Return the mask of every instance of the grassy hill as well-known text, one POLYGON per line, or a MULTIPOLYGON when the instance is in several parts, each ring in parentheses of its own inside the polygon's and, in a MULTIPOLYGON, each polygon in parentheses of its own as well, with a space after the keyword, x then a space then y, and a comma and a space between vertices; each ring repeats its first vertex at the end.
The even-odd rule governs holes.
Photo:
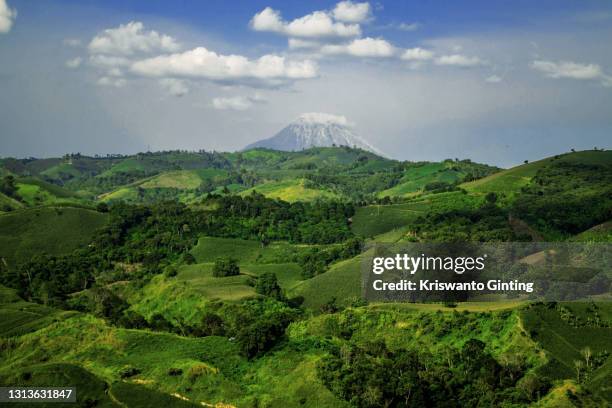
POLYGON ((547 359, 547 363, 538 369, 539 374, 553 379, 572 378, 578 377, 575 361, 582 361, 585 365, 582 374, 588 380, 586 385, 609 401, 612 397, 612 366, 608 357, 612 329, 609 324, 612 314, 612 306, 607 302, 600 303, 568 303, 545 305, 534 305, 521 311, 521 317, 525 329, 538 344, 544 349, 547 359), (591 367, 586 363, 584 351, 588 348, 591 354, 591 367), (598 356, 606 355, 598 364, 598 356))
POLYGON ((10 197, 5 194, 0 192, 0 212, 5 212, 14 210, 23 207, 23 203, 20 202, 11 197, 10 197))
POLYGON ((274 182, 269 182, 257 185, 250 189, 244 191, 239 194, 244 196, 250 194, 255 191, 269 198, 279 199, 290 202, 301 201, 311 201, 317 199, 330 199, 339 198, 338 195, 332 192, 321 189, 311 188, 307 187, 304 179, 293 179, 274 182))
POLYGON ((436 163, 418 163, 408 167, 397 185, 389 189, 384 190, 378 193, 378 197, 393 196, 408 196, 434 185, 434 183, 451 185, 459 183, 468 178, 478 177, 497 172, 499 169, 489 166, 473 163, 470 161, 455 161, 447 160, 447 161, 436 163))
POLYGON ((371 205, 357 208, 356 213, 353 218, 352 223, 352 230, 357 234, 367 237, 372 237, 392 230, 398 228, 409 226, 417 217, 422 216, 430 212, 439 212, 457 209, 471 209, 476 207, 483 202, 483 198, 473 194, 465 194, 459 191, 443 193, 424 195, 401 204, 379 205, 371 205))
POLYGON ((568 153, 551 157, 514 167, 491 175, 478 180, 462 184, 461 187, 470 192, 483 194, 489 192, 504 193, 510 195, 515 194, 535 176, 538 170, 543 168, 552 163, 576 163, 588 165, 608 165, 612 164, 612 151, 582 151, 574 153, 568 153))
POLYGON ((296 245, 280 241, 276 242, 272 242, 264 246, 259 242, 255 241, 230 238, 224 238, 201 236, 197 244, 191 251, 198 262, 205 263, 213 262, 219 258, 233 258, 241 263, 250 264, 263 264, 284 263, 290 261, 295 261, 299 255, 316 246, 314 245, 296 245))
MULTIPOLYGON (((109 158, 76 157, 53 160, 1 160, 2 175, 16 174, 23 203, 0 194, 0 200, 15 209, 0 215, 0 255, 11 268, 42 253, 70 254, 93 260, 90 275, 76 290, 44 292, 46 282, 32 288, 44 304, 27 303, 16 294, 25 292, 0 287, 0 385, 78 385, 80 405, 136 407, 147 405, 241 407, 355 407, 360 385, 368 378, 366 398, 378 399, 383 386, 401 377, 392 369, 406 360, 418 368, 403 386, 413 387, 426 381, 428 397, 453 389, 458 402, 473 392, 482 406, 603 406, 611 400, 612 307, 606 303, 531 303, 525 299, 444 304, 365 303, 362 299, 361 267, 367 253, 358 254, 361 236, 367 243, 425 239, 432 231, 445 230, 449 237, 468 237, 475 225, 482 231, 509 229, 512 212, 522 207, 527 228, 549 228, 553 239, 610 242, 610 222, 600 218, 608 202, 605 172, 612 167, 611 152, 589 151, 561 155, 495 173, 444 193, 425 188, 432 183, 453 184, 497 169, 469 162, 413 163, 392 161, 357 149, 319 148, 300 152, 282 152, 260 149, 234 153, 168 152, 109 158), (109 207, 110 214, 61 203, 83 200, 94 206, 93 192, 103 201, 129 201, 147 205, 109 207), (281 203, 261 198, 219 197, 204 199, 206 191, 227 195, 228 191, 245 195, 254 191, 288 201, 316 200, 308 205, 281 203), (222 278, 212 276, 213 266, 217 258, 236 258, 241 274, 222 278), (74 248, 87 246, 101 226, 112 225, 103 242, 86 255, 73 254, 74 248), (287 299, 262 290, 263 275, 272 272, 287 299), (316 199, 355 200, 350 203, 318 203, 316 199), (469 376, 470 359, 482 352, 486 359, 477 360, 469 376), (277 237, 257 241, 225 237, 277 237), (263 346, 260 352, 251 355, 245 346, 263 346), (576 218, 572 232, 562 222, 576 218), (190 205, 158 204, 167 199, 190 205), (604 209, 589 219, 589 208, 604 209), (289 243, 294 242, 330 242, 314 245, 289 243)), ((53 276, 63 276, 60 268, 81 268, 78 262, 53 269, 53 276)), ((81 277, 70 269, 61 283, 81 277)))
POLYGON ((107 215, 90 209, 67 207, 38 207, 40 208, 23 209, 0 215, 0 256, 6 260, 9 265, 29 259, 32 255, 44 253, 51 254, 63 254, 68 253, 79 246, 89 243, 97 230, 107 223, 107 215))

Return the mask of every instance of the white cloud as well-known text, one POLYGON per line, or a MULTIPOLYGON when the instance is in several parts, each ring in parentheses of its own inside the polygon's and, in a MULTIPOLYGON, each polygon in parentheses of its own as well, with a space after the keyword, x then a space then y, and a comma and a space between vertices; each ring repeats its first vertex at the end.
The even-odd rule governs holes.
POLYGON ((230 110, 243 111, 251 108, 254 104, 259 103, 264 103, 266 100, 262 97, 256 94, 257 95, 251 96, 218 97, 213 99, 212 104, 213 108, 219 110, 230 110))
POLYGON ((502 81, 503 79, 503 78, 497 75, 493 74, 494 75, 491 75, 485 79, 485 82, 490 83, 498 83, 502 81))
POLYGON ((115 28, 106 29, 93 38, 88 46, 90 53, 95 54, 128 55, 127 56, 137 53, 176 52, 180 48, 175 39, 170 36, 161 34, 155 31, 145 31, 144 26, 141 22, 133 21, 115 28))
POLYGON ((298 120, 305 123, 320 124, 335 124, 345 126, 352 126, 352 123, 349 122, 345 116, 325 113, 313 112, 308 113, 304 113, 299 116, 298 120))
POLYGON ((484 65, 486 62, 477 57, 471 57, 459 54, 454 54, 452 55, 447 55, 438 57, 435 61, 436 65, 448 66, 467 67, 474 67, 484 65))
POLYGON ((536 70, 541 72, 547 77, 556 79, 563 78, 568 78, 581 80, 596 79, 602 77, 603 73, 601 67, 595 64, 583 64, 567 61, 555 62, 551 61, 537 60, 532 62, 531 67, 536 70))
POLYGON ((178 77, 201 78, 218 81, 237 80, 255 80, 270 84, 276 84, 283 81, 313 78, 317 76, 318 69, 315 62, 308 60, 298 61, 288 60, 284 57, 273 55, 265 55, 255 60, 251 60, 241 55, 220 55, 203 47, 199 47, 185 52, 158 56, 138 61, 132 64, 130 69, 133 73, 150 77, 178 77))
POLYGON ((79 67, 82 63, 82 59, 81 57, 77 57, 66 61, 65 64, 68 68, 75 69, 79 67))
POLYGON ((172 96, 181 97, 189 93, 189 89, 185 81, 173 78, 162 78, 159 82, 160 86, 165 90, 172 96))
POLYGON ((337 4, 332 13, 334 18, 339 21, 350 23, 360 23, 366 21, 370 16, 371 9, 369 2, 358 3, 354 3, 349 0, 345 0, 347 1, 342 1, 337 4))
POLYGON ((11 29, 14 21, 17 16, 17 10, 9 8, 9 6, 5 0, 0 0, 0 33, 8 33, 11 29))
POLYGON ((94 55, 89 57, 89 63, 94 66, 98 68, 106 69, 110 69, 120 67, 125 67, 129 66, 131 62, 130 59, 124 57, 103 55, 94 55))
POLYGON ((612 76, 606 74, 599 64, 584 64, 568 61, 560 61, 558 62, 542 60, 537 60, 532 62, 531 66, 533 69, 543 73, 546 77, 556 79, 567 78, 565 79, 586 80, 599 80, 604 87, 612 87, 612 76))
POLYGON ((321 48, 321 52, 325 54, 341 54, 359 57, 390 57, 394 55, 395 51, 394 47, 390 43, 383 39, 378 39, 367 37, 368 38, 357 39, 348 44, 340 45, 333 45, 335 44, 326 45, 321 48))
POLYGON ((284 21, 279 11, 267 7, 253 16, 250 23, 251 28, 256 31, 262 31, 273 32, 286 35, 291 37, 306 38, 321 38, 325 37, 334 38, 343 38, 359 36, 361 32, 359 24, 346 24, 342 22, 334 21, 328 13, 323 11, 317 11, 289 22, 284 21))
POLYGON ((288 41, 288 47, 293 50, 296 49, 311 49, 318 48, 322 45, 317 41, 307 40, 293 38, 289 38, 288 41))
POLYGON ((404 31, 408 31, 410 32, 418 30, 421 26, 421 24, 417 22, 413 22, 415 23, 401 23, 396 26, 398 30, 404 31))
POLYGON ((425 61, 430 60, 434 57, 434 53, 432 51, 417 47, 416 48, 406 49, 402 55, 401 59, 409 61, 425 61))

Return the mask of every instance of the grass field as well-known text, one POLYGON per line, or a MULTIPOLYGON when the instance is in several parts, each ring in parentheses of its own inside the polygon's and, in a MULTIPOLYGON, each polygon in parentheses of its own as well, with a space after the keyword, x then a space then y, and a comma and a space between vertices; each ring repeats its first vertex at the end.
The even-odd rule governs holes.
POLYGON ((462 184, 461 187, 470 192, 481 194, 491 192, 502 193, 511 196, 518 192, 520 188, 528 184, 531 179, 535 175, 538 170, 554 162, 561 162, 597 165, 609 165, 612 161, 612 151, 582 151, 574 153, 568 153, 525 164, 493 174, 487 177, 474 181, 462 184))
POLYGON ((302 296, 304 300, 303 306, 317 311, 321 305, 327 303, 335 297, 339 305, 347 305, 361 297, 361 256, 335 263, 327 272, 304 281, 298 284, 289 292, 290 296, 302 296))
POLYGON ((0 321, 0 337, 6 338, 21 335, 35 331, 57 321, 74 315, 74 312, 66 311, 62 311, 49 307, 34 303, 25 302, 17 296, 14 290, 0 285, 0 315, 2 318, 0 321))
POLYGON ((59 254, 68 253, 79 246, 89 243, 96 230, 102 227, 107 221, 107 214, 81 208, 65 207, 41 207, 29 209, 23 209, 0 215, 0 257, 4 258, 11 266, 16 261, 23 261, 35 254, 59 254))
POLYGON ((408 226, 418 217, 424 215, 428 212, 440 212, 455 209, 464 209, 473 208, 481 204, 483 199, 477 195, 467 194, 457 191, 451 192, 425 195, 402 204, 380 205, 373 205, 357 208, 351 227, 356 234, 367 237, 371 237, 400 228, 404 228, 408 226))
POLYGON ((202 179, 196 172, 187 170, 181 170, 177 171, 172 171, 163 173, 148 180, 139 186, 143 188, 166 188, 189 189, 194 189, 198 187, 202 181, 202 179))
MULTIPOLYGON (((106 393, 108 386, 105 382, 88 371, 77 365, 64 363, 43 363, 18 368, 14 370, 0 371, 0 384, 5 385, 28 387, 45 387, 54 386, 77 387, 76 398, 79 406, 86 406, 94 404, 98 407, 121 407, 121 404, 114 402, 112 398, 106 393)), ((72 406, 76 404, 72 403, 46 403, 40 402, 35 404, 38 407, 53 407, 72 406)))
POLYGON ((310 201, 321 198, 331 199, 334 198, 339 198, 335 193, 325 190, 309 188, 305 187, 305 181, 302 179, 291 179, 287 180, 269 182, 261 184, 240 193, 243 196, 250 194, 253 190, 265 196, 271 198, 279 199, 290 202, 301 201, 310 201))
POLYGON ((201 263, 190 265, 185 265, 180 268, 177 276, 172 278, 161 276, 154 277, 145 287, 133 294, 128 294, 134 310, 148 317, 156 313, 160 313, 171 319, 181 319, 197 323, 213 301, 236 301, 247 298, 257 296, 253 287, 253 279, 265 272, 272 272, 276 274, 280 285, 287 293, 291 293, 291 289, 301 282, 301 268, 295 263, 275 264, 240 264, 240 275, 220 278, 212 276, 213 263, 201 263))
POLYGON ((2 193, 0 193, 0 212, 10 211, 23 207, 23 203, 20 202, 11 197, 8 196, 2 193))
POLYGON ((354 233, 367 237, 371 237, 398 228, 408 225, 412 221, 424 213, 424 205, 411 203, 406 204, 386 205, 374 205, 357 208, 355 215, 352 218, 353 221, 351 227, 354 233))
POLYGON ((284 242, 273 242, 263 247, 260 242, 230 238, 226 238, 208 237, 204 236, 199 238, 197 245, 190 251, 199 263, 209 262, 213 262, 218 258, 233 258, 242 263, 250 264, 257 263, 279 263, 294 262, 300 253, 307 250, 313 246, 306 245, 295 245, 284 242))
MULTIPOLYGON (((556 308, 544 305, 531 307, 523 310, 521 316, 524 327, 541 346, 545 350, 548 362, 538 370, 540 374, 555 379, 576 377, 575 361, 585 360, 581 352, 585 347, 589 347, 594 355, 601 352, 609 352, 612 329, 609 325, 612 314, 612 304, 608 302, 600 302, 596 304, 580 303, 561 303, 561 305, 572 315, 578 318, 581 323, 577 326, 570 324, 556 308), (609 327, 599 326, 588 321, 595 317, 596 312, 609 327)), ((609 357, 605 363, 590 374, 586 385, 609 401, 612 397, 612 365, 609 357)))

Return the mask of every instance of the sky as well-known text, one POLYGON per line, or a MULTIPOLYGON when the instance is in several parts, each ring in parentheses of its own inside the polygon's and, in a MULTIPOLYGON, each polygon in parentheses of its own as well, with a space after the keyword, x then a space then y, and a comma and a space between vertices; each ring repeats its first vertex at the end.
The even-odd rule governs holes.
POLYGON ((0 157, 51 157, 68 153, 99 154, 181 149, 233 151, 272 135, 304 113, 317 112, 335 115, 390 158, 416 161, 461 158, 507 167, 574 149, 611 148, 612 139, 612 2, 560 0, 437 1, 425 0, 389 1, 275 1, 47 0, 0 0, 0 157))

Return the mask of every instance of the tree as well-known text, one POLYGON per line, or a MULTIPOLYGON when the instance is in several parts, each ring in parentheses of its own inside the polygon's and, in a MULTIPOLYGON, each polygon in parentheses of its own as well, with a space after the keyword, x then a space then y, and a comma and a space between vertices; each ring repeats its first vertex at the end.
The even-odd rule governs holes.
POLYGON ((256 283, 255 288, 256 293, 266 296, 268 296, 278 300, 282 300, 284 298, 281 287, 279 286, 276 274, 272 272, 267 272, 259 276, 256 283))
POLYGON ((240 270, 236 259, 230 258, 218 258, 215 262, 213 269, 213 277, 224 277, 235 276, 240 274, 240 270))
POLYGON ((107 203, 103 202, 101 202, 97 204, 96 209, 99 212, 106 213, 109 211, 109 207, 108 207, 107 203))
POLYGON ((0 191, 8 196, 12 197, 16 197, 17 189, 14 176, 10 175, 6 175, 0 183, 0 191))
POLYGON ((487 202, 488 203, 492 205, 496 203, 498 198, 496 193, 494 192, 490 192, 485 195, 485 199, 487 202))
POLYGON ((224 327, 224 323, 221 317, 216 314, 212 313, 206 313, 203 317, 201 322, 200 329, 202 336, 220 336, 224 335, 225 331, 224 327))
POLYGON ((580 376, 581 372, 584 367, 584 362, 581 360, 574 360, 574 367, 576 371, 576 374, 577 382, 580 382, 580 376))
POLYGON ((196 259, 195 258, 191 253, 187 252, 183 254, 182 259, 183 264, 187 265, 191 265, 196 263, 196 259))
POLYGON ((592 350, 587 346, 581 350, 581 353, 585 360, 586 366, 588 368, 590 367, 592 355, 592 350))

